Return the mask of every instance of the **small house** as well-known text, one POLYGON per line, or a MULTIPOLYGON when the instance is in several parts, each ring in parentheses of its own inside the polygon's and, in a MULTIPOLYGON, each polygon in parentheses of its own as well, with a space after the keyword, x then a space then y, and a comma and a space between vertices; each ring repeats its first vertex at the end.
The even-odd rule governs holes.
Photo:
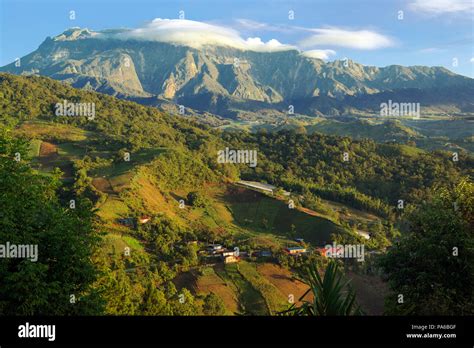
POLYGON ((214 254, 219 253, 224 251, 223 246, 219 244, 211 244, 207 246, 207 251, 212 253, 214 254))
POLYGON ((357 232, 356 230, 357 234, 368 240, 371 238, 370 233, 363 231, 357 230, 357 232))
POLYGON ((246 181, 242 180, 237 182, 237 184, 245 187, 251 189, 262 192, 267 193, 273 194, 276 188, 275 186, 264 183, 257 182, 253 181, 246 181))
POLYGON ((262 250, 254 252, 252 254, 253 257, 272 257, 273 255, 271 251, 267 250, 262 250))
POLYGON ((144 224, 150 221, 151 219, 151 217, 147 216, 143 216, 139 218, 138 221, 140 224, 144 224))
POLYGON ((125 226, 132 227, 134 226, 134 219, 132 218, 120 218, 119 220, 118 218, 118 223, 125 226))
POLYGON ((287 247, 284 251, 291 255, 297 255, 306 253, 306 248, 302 247, 287 247))
POLYGON ((329 247, 327 248, 318 248, 318 250, 322 256, 329 257, 335 257, 340 254, 343 253, 344 253, 344 249, 339 247, 329 247))
POLYGON ((238 262, 239 260, 239 258, 233 255, 228 255, 230 256, 226 256, 224 257, 223 255, 223 260, 225 264, 234 263, 238 262))
POLYGON ((236 252, 233 250, 225 250, 222 252, 222 256, 225 257, 230 256, 234 256, 236 252))

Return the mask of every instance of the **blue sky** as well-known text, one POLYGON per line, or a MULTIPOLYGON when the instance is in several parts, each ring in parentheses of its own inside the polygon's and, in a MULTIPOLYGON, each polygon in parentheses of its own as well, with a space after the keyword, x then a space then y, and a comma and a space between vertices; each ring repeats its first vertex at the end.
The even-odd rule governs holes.
MULTIPOLYGON (((264 50, 289 46, 329 60, 348 58, 367 65, 385 66, 389 64, 443 66, 459 74, 474 77, 474 6, 472 0, 289 0, 234 0, 153 1, 135 0, 59 0, 51 1, 29 0, 0 0, 0 66, 4 65, 35 50, 46 37, 58 35, 66 29, 75 26, 98 30, 113 28, 142 28, 134 33, 159 40, 171 37, 181 39, 183 35, 208 35, 218 40, 228 40, 264 50), (156 18, 167 19, 177 19, 183 10, 186 21, 151 21, 156 18), (70 20, 70 11, 75 11, 76 19, 70 20), (290 19, 289 11, 294 11, 294 19, 290 19)), ((190 36, 194 41, 197 36, 190 36)))

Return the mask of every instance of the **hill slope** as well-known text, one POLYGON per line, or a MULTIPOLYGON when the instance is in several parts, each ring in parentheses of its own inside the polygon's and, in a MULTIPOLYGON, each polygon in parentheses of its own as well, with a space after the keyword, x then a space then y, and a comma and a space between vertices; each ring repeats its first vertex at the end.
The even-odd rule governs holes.
MULTIPOLYGON (((199 313, 206 296, 179 290, 187 298, 186 307, 180 304, 176 288, 170 283, 176 276, 217 261, 200 254, 209 242, 218 242, 229 248, 237 246, 243 251, 270 250, 281 263, 289 262, 282 253, 283 247, 296 244, 292 239, 302 235, 311 249, 331 238, 360 243, 362 239, 354 232, 361 230, 373 233, 367 247, 378 249, 387 245, 394 234, 393 224, 397 223, 396 201, 403 198, 407 205, 416 205, 429 196, 431 188, 440 184, 451 185, 463 175, 472 175, 473 159, 466 154, 460 154, 459 161, 453 162, 450 153, 417 151, 397 145, 382 145, 370 140, 353 140, 347 137, 298 133, 294 130, 274 132, 220 132, 182 117, 171 116, 158 110, 98 93, 81 90, 45 77, 0 74, 0 125, 32 140, 30 165, 47 175, 58 165, 63 171, 64 186, 60 192, 65 204, 78 195, 92 200, 97 208, 98 229, 106 233, 97 264, 106 273, 98 285, 105 293, 108 314, 169 314, 182 315, 199 313), (290 197, 275 193, 274 197, 248 192, 236 192, 232 183, 240 178, 269 182, 292 192, 290 197), (241 164, 221 164, 217 162, 217 151, 226 148, 258 150, 258 164, 256 168, 241 164), (55 116, 55 104, 65 100, 77 103, 95 103, 96 116, 91 119, 86 116, 55 116), (376 214, 375 218, 367 219, 345 205, 376 214), (336 214, 327 200, 343 203, 336 214), (298 209, 290 210, 287 199, 292 199, 298 209), (189 198, 190 192, 200 198, 196 204, 189 198), (303 213, 304 206, 318 213, 303 213), (157 291, 151 301, 149 287, 157 291), (342 159, 343 153, 349 153, 349 162, 342 159), (137 223, 147 217, 149 222, 137 223)), ((264 314, 281 308, 288 294, 280 292, 290 285, 264 278, 265 272, 250 260, 248 264, 230 266, 223 271, 214 268, 222 282, 232 287, 229 292, 216 285, 231 311, 237 305, 247 313, 264 314)), ((196 285, 204 290, 207 277, 196 285)))

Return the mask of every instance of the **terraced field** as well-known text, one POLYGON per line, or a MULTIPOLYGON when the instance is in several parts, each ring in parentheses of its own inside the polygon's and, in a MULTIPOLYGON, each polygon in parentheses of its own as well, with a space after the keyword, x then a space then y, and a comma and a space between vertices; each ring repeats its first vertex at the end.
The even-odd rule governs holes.
POLYGON ((237 264, 217 264, 211 267, 196 269, 181 274, 175 278, 174 282, 178 289, 185 288, 198 295, 204 296, 210 293, 214 293, 222 299, 226 307, 226 314, 263 315, 275 314, 288 308, 293 301, 297 303, 299 298, 307 289, 306 285, 292 278, 291 271, 272 263, 257 263, 242 261, 237 264))

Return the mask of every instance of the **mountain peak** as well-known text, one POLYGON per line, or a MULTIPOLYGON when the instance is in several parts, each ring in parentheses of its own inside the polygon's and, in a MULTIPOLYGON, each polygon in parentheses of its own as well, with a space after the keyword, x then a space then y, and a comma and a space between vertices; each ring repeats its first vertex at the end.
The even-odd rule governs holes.
MULTIPOLYGON (((275 50, 257 49, 269 44, 260 41, 241 46, 222 45, 228 41, 205 37, 196 48, 186 46, 181 37, 165 36, 148 38, 154 31, 142 35, 128 29, 120 29, 95 31, 84 28, 73 27, 53 38, 48 38, 37 50, 22 58, 20 67, 11 63, 0 70, 17 74, 41 74, 65 81, 76 87, 92 89, 101 92, 149 102, 151 97, 159 97, 190 108, 230 117, 244 117, 261 109, 280 111, 286 106, 298 102, 298 112, 309 115, 324 114, 336 115, 352 112, 350 108, 357 108, 363 112, 379 108, 381 101, 390 99, 404 102, 414 100, 420 103, 431 104, 443 102, 452 106, 453 95, 453 87, 468 93, 474 88, 474 80, 453 73, 446 69, 419 66, 407 67, 396 65, 385 67, 365 66, 347 58, 326 62, 318 57, 328 56, 333 53, 328 50, 314 50, 307 55, 295 49, 275 50), (436 98, 430 91, 437 87, 436 98)), ((464 104, 455 105, 460 111, 472 98, 464 98, 464 104)), ((173 31, 177 28, 177 22, 171 22, 173 31)), ((189 30, 182 35, 194 34, 189 30)), ((163 20, 160 25, 171 24, 163 20)))
POLYGON ((72 27, 62 33, 58 35, 53 38, 54 41, 72 41, 82 39, 90 38, 96 36, 98 33, 91 31, 88 28, 72 27))

